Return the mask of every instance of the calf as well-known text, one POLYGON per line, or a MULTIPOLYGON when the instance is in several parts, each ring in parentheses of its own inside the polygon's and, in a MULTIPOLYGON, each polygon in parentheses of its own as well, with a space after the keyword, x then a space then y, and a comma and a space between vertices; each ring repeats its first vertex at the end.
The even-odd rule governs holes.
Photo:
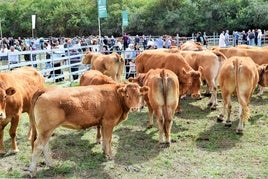
POLYGON ((108 55, 98 54, 90 52, 88 52, 83 59, 82 63, 85 64, 91 64, 91 69, 100 71, 101 72, 105 75, 110 76, 116 81, 120 82, 121 80, 121 76, 123 72, 125 65, 122 56, 117 53, 113 53, 108 55))
POLYGON ((32 137, 32 146, 33 150, 32 159, 29 169, 32 177, 36 175, 38 158, 43 150, 47 165, 51 166, 52 162, 48 152, 48 144, 50 136, 55 129, 60 126, 79 130, 88 128, 92 126, 101 126, 101 130, 103 135, 103 139, 102 148, 104 153, 110 158, 112 158, 111 143, 113 128, 122 121, 127 119, 129 111, 139 108, 140 102, 140 97, 148 92, 149 88, 147 87, 140 87, 136 84, 107 84, 103 85, 82 86, 65 88, 59 88, 41 91, 36 94, 33 100, 34 106, 33 110, 35 121, 31 121, 33 130, 32 137))
MULTIPOLYGON (((82 75, 80 79, 80 86, 96 85, 109 84, 115 84, 118 82, 115 82, 112 78, 105 75, 100 72, 101 71, 95 70, 88 70, 90 71, 85 71, 82 75)), ((96 143, 100 143, 101 139, 101 134, 100 127, 98 124, 97 128, 96 143)))
POLYGON ((114 84, 116 83, 112 78, 102 74, 100 71, 96 70, 88 70, 90 71, 86 71, 81 75, 80 82, 79 81, 80 85, 81 86, 93 85, 108 84, 114 84))
POLYGON ((223 112, 218 117, 218 121, 222 122, 225 114, 227 110, 227 119, 225 125, 230 126, 232 123, 230 119, 231 109, 231 95, 235 92, 237 96, 240 105, 239 116, 239 123, 235 133, 242 134, 245 123, 249 119, 250 115, 250 111, 249 107, 250 99, 253 93, 253 92, 257 85, 259 80, 259 76, 257 66, 254 62, 250 57, 242 57, 234 56, 224 61, 220 71, 218 81, 219 79, 219 84, 221 89, 221 93, 224 103, 223 108, 223 112))
POLYGON ((0 73, 0 154, 5 154, 6 152, 3 137, 4 139, 4 129, 9 122, 11 123, 10 127, 9 134, 11 138, 11 147, 13 152, 15 153, 19 151, 16 141, 16 132, 20 118, 21 118, 21 114, 25 112, 28 113, 29 117, 32 118, 31 111, 31 100, 34 93, 39 89, 44 87, 45 81, 43 77, 35 68, 31 67, 20 67, 22 68, 17 68, 11 71, 4 72, 0 73))
POLYGON ((139 82, 140 85, 145 85, 150 88, 149 92, 145 96, 144 98, 147 104, 149 112, 149 123, 148 127, 152 127, 153 123, 153 114, 156 116, 158 124, 159 136, 159 143, 161 144, 163 143, 169 146, 171 142, 170 134, 173 121, 173 117, 178 106, 179 102, 179 82, 177 77, 175 73, 170 70, 166 69, 152 69, 144 75, 142 75, 137 78, 131 79, 129 80, 139 82), (165 141, 163 135, 165 133, 165 141), (140 77, 143 79, 138 78, 140 77))
POLYGON ((210 51, 203 51, 199 52, 189 51, 181 51, 181 53, 190 66, 195 70, 197 70, 200 66, 202 67, 201 76, 202 80, 206 81, 207 87, 207 93, 211 93, 211 97, 207 105, 211 108, 209 109, 215 110, 217 105, 217 78, 219 70, 221 66, 221 62, 217 55, 210 51))

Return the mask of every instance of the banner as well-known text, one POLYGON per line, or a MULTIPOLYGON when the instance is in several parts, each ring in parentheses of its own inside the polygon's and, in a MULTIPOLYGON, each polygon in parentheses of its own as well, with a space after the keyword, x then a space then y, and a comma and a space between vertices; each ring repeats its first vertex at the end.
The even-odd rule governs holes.
POLYGON ((36 15, 32 15, 32 29, 35 29, 36 15))
POLYGON ((122 26, 127 26, 128 24, 128 16, 127 11, 123 11, 122 14, 122 26))
POLYGON ((98 16, 99 18, 103 18, 107 17, 106 1, 107 0, 98 0, 98 16))

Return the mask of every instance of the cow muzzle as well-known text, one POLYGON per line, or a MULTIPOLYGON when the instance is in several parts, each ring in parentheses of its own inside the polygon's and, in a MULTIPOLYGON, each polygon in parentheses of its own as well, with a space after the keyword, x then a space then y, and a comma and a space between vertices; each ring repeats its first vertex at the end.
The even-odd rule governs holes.
POLYGON ((197 94, 191 94, 191 98, 199 100, 201 99, 201 97, 200 93, 195 93, 197 94))
POLYGON ((132 107, 134 108, 130 108, 130 112, 138 112, 139 111, 139 107, 132 107))
POLYGON ((0 121, 4 119, 6 119, 6 115, 5 112, 0 112, 0 121))

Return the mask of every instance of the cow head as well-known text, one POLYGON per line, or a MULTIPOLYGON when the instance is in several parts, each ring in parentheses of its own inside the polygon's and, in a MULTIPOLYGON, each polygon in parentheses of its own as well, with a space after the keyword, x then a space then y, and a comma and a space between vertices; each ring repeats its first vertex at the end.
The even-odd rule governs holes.
POLYGON ((93 53, 89 51, 85 54, 85 55, 82 61, 83 64, 91 64, 91 60, 93 56, 93 53))
POLYGON ((142 87, 141 88, 138 84, 132 83, 128 83, 130 84, 125 84, 124 86, 119 88, 117 91, 117 92, 121 97, 122 95, 124 106, 132 111, 138 111, 138 110, 141 105, 141 100, 142 95, 144 95, 148 93, 149 89, 150 88, 146 86, 142 87))
POLYGON ((115 61, 120 63, 124 63, 124 59, 123 58, 120 54, 116 53, 115 54, 114 52, 115 58, 116 56, 115 61))
POLYGON ((140 86, 142 87, 143 85, 144 79, 146 75, 146 73, 141 73, 137 74, 137 76, 135 78, 131 77, 128 79, 129 82, 136 83, 140 86))
POLYGON ((264 65, 259 65, 258 68, 259 76, 259 80, 258 84, 264 87, 267 86, 268 86, 268 64, 262 64, 264 65))
POLYGON ((185 71, 185 69, 183 69, 183 75, 186 79, 187 77, 187 82, 183 84, 182 85, 182 90, 183 88, 182 95, 183 95, 187 93, 191 93, 190 94, 193 99, 200 99, 201 95, 200 93, 201 81, 201 76, 202 66, 201 68, 200 66, 198 71, 192 70, 188 72, 185 71))
POLYGON ((6 110, 7 100, 9 96, 11 96, 16 93, 16 92, 15 88, 11 87, 7 88, 5 84, 2 81, 0 84, 0 120, 6 118, 6 110))

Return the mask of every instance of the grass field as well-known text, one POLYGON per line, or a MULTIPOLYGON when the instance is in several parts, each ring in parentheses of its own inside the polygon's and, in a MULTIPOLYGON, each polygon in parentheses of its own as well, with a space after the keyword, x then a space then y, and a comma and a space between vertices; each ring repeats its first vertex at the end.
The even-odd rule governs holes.
MULTIPOLYGON (((114 156, 114 160, 108 160, 102 155, 101 144, 95 144, 96 129, 94 128, 82 131, 76 131, 64 128, 60 128, 56 129, 50 143, 51 150, 55 167, 50 169, 44 165, 44 159, 42 155, 39 162, 37 178, 112 178, 195 178, 230 178, 234 179, 247 178, 268 178, 268 93, 267 89, 262 98, 253 95, 250 106, 251 110, 251 119, 246 125, 243 135, 238 135, 234 133, 238 123, 238 104, 235 96, 233 99, 233 107, 232 118, 234 121, 232 127, 226 127, 222 124, 216 122, 216 117, 220 114, 222 107, 222 102, 220 94, 218 94, 219 100, 218 110, 210 111, 206 105, 208 98, 196 101, 188 98, 181 101, 182 109, 182 113, 175 116, 172 130, 172 138, 174 142, 169 148, 159 148, 157 144, 158 140, 158 129, 155 121, 154 127, 150 129, 146 129, 148 118, 147 107, 141 112, 129 114, 128 120, 121 123, 116 127, 113 133, 112 148, 114 156)), ((24 114, 20 123, 17 136, 18 145, 20 152, 14 155, 9 152, 0 158, 0 178, 25 178, 29 177, 29 173, 23 169, 29 166, 31 155, 31 150, 30 143, 27 139, 28 125, 28 116, 24 114)), ((5 130, 5 144, 8 149, 10 146, 10 138, 8 134, 9 125, 5 130)))

